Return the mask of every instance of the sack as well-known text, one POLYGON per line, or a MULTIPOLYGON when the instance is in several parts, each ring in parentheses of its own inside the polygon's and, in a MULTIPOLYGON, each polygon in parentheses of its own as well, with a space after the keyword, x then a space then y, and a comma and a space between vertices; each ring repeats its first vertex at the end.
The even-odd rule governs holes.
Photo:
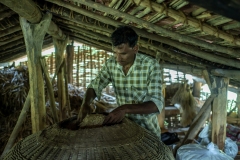
POLYGON ((161 135, 161 139, 164 144, 169 145, 174 144, 176 142, 180 141, 179 137, 178 139, 178 134, 176 133, 164 132, 166 133, 162 133, 161 135))
POLYGON ((205 146, 198 144, 189 144, 181 146, 177 151, 176 160, 232 160, 234 159, 223 152, 219 150, 217 146, 211 142, 206 146, 205 146))

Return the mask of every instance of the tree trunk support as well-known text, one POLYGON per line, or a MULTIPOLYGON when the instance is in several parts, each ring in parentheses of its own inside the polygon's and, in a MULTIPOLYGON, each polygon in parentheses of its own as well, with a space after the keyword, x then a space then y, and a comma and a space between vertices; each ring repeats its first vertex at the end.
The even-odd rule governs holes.
POLYGON ((217 97, 213 99, 212 118, 212 134, 211 136, 212 142, 218 146, 221 151, 222 149, 223 151, 225 142, 226 134, 226 127, 227 109, 227 95, 229 79, 227 78, 217 77, 213 77, 211 81, 212 81, 212 86, 214 86, 214 87, 212 92, 216 92, 217 93, 217 97))
POLYGON ((23 33, 26 46, 26 50, 28 59, 29 79, 30 83, 31 109, 32 131, 34 133, 45 128, 46 120, 46 113, 45 102, 44 87, 40 59, 41 55, 43 40, 47 30, 51 21, 52 16, 49 12, 43 16, 43 17, 39 24, 32 24, 28 23, 26 19, 20 17, 20 22, 23 33))
MULTIPOLYGON (((66 118, 66 113, 65 115, 66 109, 66 96, 65 91, 64 74, 64 65, 63 66, 59 68, 59 72, 57 74, 57 85, 58 91, 59 109, 59 115, 60 121, 66 118)), ((68 42, 68 37, 64 40, 59 40, 55 38, 53 38, 53 41, 55 49, 55 67, 60 66, 60 65, 63 61, 63 64, 64 64, 64 50, 66 49, 66 46, 68 42)))

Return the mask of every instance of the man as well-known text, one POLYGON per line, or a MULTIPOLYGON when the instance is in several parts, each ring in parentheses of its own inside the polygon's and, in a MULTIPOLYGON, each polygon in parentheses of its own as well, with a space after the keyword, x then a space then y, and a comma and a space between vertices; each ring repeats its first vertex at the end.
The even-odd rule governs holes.
POLYGON ((112 33, 111 37, 113 48, 114 56, 108 59, 98 75, 90 84, 87 89, 79 114, 78 120, 81 121, 85 116, 91 112, 90 105, 93 100, 97 97, 100 98, 102 90, 110 83, 112 83, 116 96, 118 107, 107 115, 103 123, 105 125, 119 123, 125 116, 134 121, 143 127, 149 130, 155 134, 160 138, 160 128, 158 122, 157 116, 161 111, 163 107, 163 101, 161 84, 162 84, 160 65, 155 59, 143 54, 138 53, 138 44, 137 46, 138 36, 134 30, 127 26, 121 26, 112 33))

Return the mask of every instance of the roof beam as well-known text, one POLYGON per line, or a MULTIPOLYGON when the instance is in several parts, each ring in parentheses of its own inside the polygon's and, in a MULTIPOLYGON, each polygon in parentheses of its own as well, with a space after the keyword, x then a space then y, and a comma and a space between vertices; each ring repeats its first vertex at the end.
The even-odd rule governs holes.
MULTIPOLYGON (((184 35, 182 35, 173 31, 163 28, 159 26, 143 20, 127 13, 125 13, 98 3, 92 1, 74 0, 74 1, 87 6, 106 13, 114 16, 124 18, 122 19, 128 20, 143 26, 145 28, 162 35, 171 37, 171 38, 179 41, 182 42, 188 43, 193 45, 198 46, 223 53, 227 54, 226 53, 234 55, 238 55, 240 51, 237 51, 231 48, 224 47, 219 45, 213 44, 194 38, 184 35)), ((79 14, 84 14, 83 12, 87 11, 83 9, 80 9, 79 7, 64 1, 58 0, 45 0, 52 3, 68 8, 76 12, 82 12, 79 14)), ((95 20, 95 16, 91 16, 94 18, 95 20)))
MULTIPOLYGON (((182 43, 176 41, 172 41, 171 45, 190 54, 213 62, 222 64, 236 68, 240 68, 239 64, 240 62, 239 60, 226 58, 211 54, 210 53, 199 50, 195 47, 184 44, 180 44, 182 43)), ((91 5, 92 8, 95 8, 102 11, 107 11, 109 15, 111 13, 117 15, 115 16, 120 16, 126 19, 131 20, 139 24, 141 24, 146 25, 143 23, 146 23, 148 27, 147 28, 152 30, 162 28, 158 26, 140 19, 126 13, 121 12, 117 10, 113 9, 91 1, 87 1, 81 2, 83 1, 79 2, 85 5, 91 5), (113 11, 112 13, 110 12, 113 11)), ((118 26, 120 23, 121 25, 124 23, 117 22, 110 18, 101 16, 96 14, 92 15, 93 13, 88 12, 87 10, 81 9, 79 7, 69 3, 63 1, 55 0, 46 0, 55 3, 58 5, 62 6, 81 14, 92 17, 97 20, 102 21, 103 21, 114 26, 118 26)), ((137 29, 137 33, 139 33, 143 34, 149 38, 151 37, 151 39, 163 42, 163 43, 170 44, 163 41, 165 40, 169 43, 171 41, 167 38, 156 37, 156 35, 146 32, 147 34, 144 33, 143 30, 137 29), (155 37, 154 39, 152 38, 155 37)), ((191 38, 191 37, 180 35, 183 39, 187 38, 191 38)), ((215 45, 213 44, 207 43, 209 47, 210 46, 215 45)), ((199 41, 198 44, 203 43, 203 41, 199 41)), ((223 48, 227 49, 225 47, 219 46, 219 48, 223 48)), ((173 32, 168 30, 167 30, 169 32, 173 32)))
MULTIPOLYGON (((5 5, 17 13, 22 17, 23 17, 30 22, 34 24, 40 22, 42 18, 42 14, 40 10, 37 6, 36 3, 30 0, 0 0, 0 4, 1 3, 5 5)), ((65 40, 66 38, 66 36, 56 24, 52 21, 51 21, 48 29, 47 32, 49 34, 57 39, 61 40, 65 40)))

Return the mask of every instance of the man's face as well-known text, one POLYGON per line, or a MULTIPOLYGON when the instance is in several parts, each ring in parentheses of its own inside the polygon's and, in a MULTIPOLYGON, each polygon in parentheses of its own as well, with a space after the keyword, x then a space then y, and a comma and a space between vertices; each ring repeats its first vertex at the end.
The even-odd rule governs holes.
POLYGON ((116 60, 119 64, 120 65, 124 67, 127 66, 131 66, 133 63, 135 59, 135 56, 138 50, 138 46, 137 45, 133 47, 129 47, 129 44, 127 43, 123 43, 117 46, 113 47, 113 50, 116 60))

